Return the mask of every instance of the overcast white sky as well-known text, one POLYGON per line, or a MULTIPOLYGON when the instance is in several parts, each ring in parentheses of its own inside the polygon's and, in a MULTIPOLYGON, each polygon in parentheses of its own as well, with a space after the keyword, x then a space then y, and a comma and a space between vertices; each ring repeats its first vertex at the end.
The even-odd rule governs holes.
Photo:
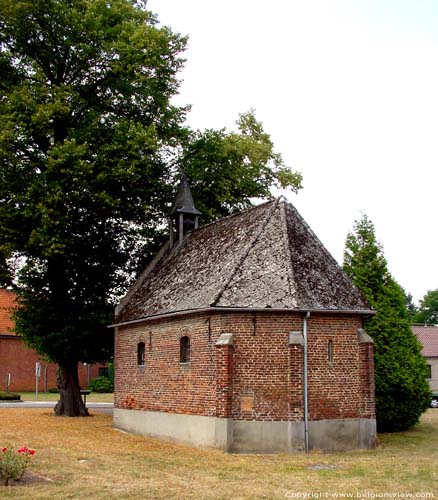
POLYGON ((209 0, 148 0, 148 8, 157 14, 161 23, 189 37, 186 68, 180 75, 184 81, 177 103, 193 105, 188 121, 193 128, 233 128, 239 113, 253 108, 287 164, 302 172, 304 188, 297 195, 285 193, 335 258, 342 264, 345 237, 364 211, 375 224, 377 237, 382 243, 390 271, 398 282, 419 301, 429 289, 438 289, 437 256, 438 225, 437 220, 438 106, 438 1, 434 0, 209 0))

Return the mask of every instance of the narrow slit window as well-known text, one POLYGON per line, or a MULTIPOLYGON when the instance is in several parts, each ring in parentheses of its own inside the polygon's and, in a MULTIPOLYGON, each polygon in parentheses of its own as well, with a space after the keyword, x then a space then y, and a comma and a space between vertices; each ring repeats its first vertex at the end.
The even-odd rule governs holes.
POLYGON ((327 354, 328 362, 330 365, 333 364, 334 353, 333 352, 333 341, 331 340, 328 341, 327 354))
POLYGON ((190 338, 187 336, 183 336, 180 340, 180 363, 189 363, 190 361, 190 338))
POLYGON ((137 348, 137 364, 140 366, 144 366, 145 364, 145 343, 143 342, 139 342, 137 348))

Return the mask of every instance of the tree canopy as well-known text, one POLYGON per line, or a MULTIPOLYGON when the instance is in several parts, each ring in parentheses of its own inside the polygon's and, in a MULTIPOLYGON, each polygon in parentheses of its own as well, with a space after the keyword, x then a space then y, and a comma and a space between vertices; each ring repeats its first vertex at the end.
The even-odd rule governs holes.
POLYGON ((417 309, 416 313, 413 317, 412 321, 415 323, 420 323, 428 325, 438 325, 438 289, 434 290, 429 290, 420 301, 419 307, 417 309))
POLYGON ((184 125, 187 109, 171 104, 179 86, 178 73, 184 63, 182 55, 188 39, 158 24, 157 19, 139 2, 127 0, 0 0, 0 250, 1 276, 3 283, 10 283, 13 273, 7 267, 12 257, 24 263, 16 282, 21 305, 16 313, 16 328, 29 345, 59 365, 61 397, 57 414, 85 415, 77 379, 77 363, 104 361, 112 351, 113 336, 106 326, 111 323, 114 300, 127 288, 128 280, 160 242, 164 220, 172 201, 179 167, 186 168, 193 182, 195 200, 211 219, 251 202, 251 197, 268 197, 270 186, 277 184, 299 189, 301 177, 287 169, 252 112, 241 116, 236 134, 223 131, 192 132, 184 125))
POLYGON ((421 346, 411 330, 404 291, 389 273, 381 244, 377 241, 373 224, 365 214, 360 221, 356 221, 353 231, 347 235, 344 256, 344 269, 375 310, 377 314, 366 321, 365 328, 374 341, 375 363, 376 410, 377 423, 379 431, 398 431, 406 429, 416 423, 423 412, 429 407, 431 395, 426 379, 427 372, 426 363, 421 354, 421 346))
POLYGON ((296 192, 301 186, 301 174, 293 171, 285 165, 280 154, 274 151, 274 145, 269 135, 265 132, 261 123, 257 121, 254 111, 252 110, 240 115, 236 123, 238 131, 210 130, 192 132, 179 161, 191 181, 196 205, 203 214, 203 220, 208 221, 250 207, 254 198, 271 198, 270 187, 290 187, 296 192))

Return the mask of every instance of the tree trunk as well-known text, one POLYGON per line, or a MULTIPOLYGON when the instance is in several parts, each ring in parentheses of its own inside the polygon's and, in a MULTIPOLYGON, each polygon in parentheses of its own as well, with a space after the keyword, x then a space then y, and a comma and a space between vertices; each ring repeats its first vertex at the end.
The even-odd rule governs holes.
POLYGON ((59 390, 60 398, 55 407, 54 411, 57 416, 67 416, 72 417, 85 416, 89 416, 88 411, 84 404, 81 396, 78 375, 78 368, 77 363, 70 363, 72 364, 58 365, 57 374, 57 386, 59 390))

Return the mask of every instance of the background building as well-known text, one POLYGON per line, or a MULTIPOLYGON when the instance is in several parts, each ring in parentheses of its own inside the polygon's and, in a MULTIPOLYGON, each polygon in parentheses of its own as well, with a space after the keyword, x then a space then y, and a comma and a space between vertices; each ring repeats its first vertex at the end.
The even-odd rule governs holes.
MULTIPOLYGON (((0 289, 0 390, 6 390, 8 381, 10 380, 9 391, 35 391, 37 382, 36 375, 36 363, 40 362, 40 376, 38 380, 38 390, 43 392, 56 387, 56 365, 48 362, 25 344, 22 339, 13 332, 14 324, 10 314, 15 306, 16 295, 8 290, 0 289)), ((82 388, 86 387, 90 379, 99 376, 99 370, 104 369, 104 365, 85 365, 81 363, 79 367, 79 380, 82 388)))
POLYGON ((438 391, 438 326, 434 326, 418 325, 412 325, 412 329, 422 346, 422 353, 425 358, 428 365, 428 379, 430 386, 433 391, 438 391))

